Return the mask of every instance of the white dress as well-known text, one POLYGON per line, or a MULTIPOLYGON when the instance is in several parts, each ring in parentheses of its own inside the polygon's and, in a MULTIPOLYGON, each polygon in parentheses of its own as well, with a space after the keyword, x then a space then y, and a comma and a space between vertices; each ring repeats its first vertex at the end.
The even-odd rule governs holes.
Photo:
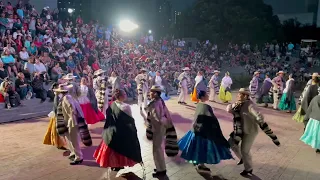
MULTIPOLYGON (((163 91, 164 91, 164 86, 162 84, 162 78, 160 76, 156 76, 155 79, 155 85, 160 86, 163 91)), ((165 96, 167 95, 163 92, 161 93, 161 97, 163 100, 167 100, 171 98, 169 96, 165 96)))

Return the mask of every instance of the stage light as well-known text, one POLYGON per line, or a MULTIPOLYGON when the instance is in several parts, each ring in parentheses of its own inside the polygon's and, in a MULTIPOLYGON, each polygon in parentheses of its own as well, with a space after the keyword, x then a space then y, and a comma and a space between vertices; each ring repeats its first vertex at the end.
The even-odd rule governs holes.
POLYGON ((70 13, 70 14, 74 12, 74 9, 68 8, 68 13, 70 13))
POLYGON ((152 34, 152 30, 149 30, 148 33, 151 34, 152 34))
POLYGON ((119 29, 125 32, 130 32, 138 28, 138 25, 128 20, 122 20, 124 21, 120 21, 119 27, 121 28, 119 29))

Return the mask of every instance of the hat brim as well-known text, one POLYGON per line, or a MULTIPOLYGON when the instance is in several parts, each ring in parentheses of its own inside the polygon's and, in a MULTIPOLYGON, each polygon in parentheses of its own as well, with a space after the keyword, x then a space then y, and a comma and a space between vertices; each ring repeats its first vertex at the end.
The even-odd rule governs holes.
POLYGON ((189 67, 188 69, 181 69, 184 71, 190 71, 189 67))
POLYGON ((163 90, 161 89, 150 89, 150 92, 163 92, 163 90))

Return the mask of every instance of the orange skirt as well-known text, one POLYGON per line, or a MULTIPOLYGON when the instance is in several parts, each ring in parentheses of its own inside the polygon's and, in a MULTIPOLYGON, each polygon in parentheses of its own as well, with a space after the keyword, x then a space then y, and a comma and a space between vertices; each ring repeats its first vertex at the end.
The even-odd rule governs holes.
POLYGON ((198 103, 199 101, 197 97, 197 92, 196 88, 194 88, 193 93, 191 95, 191 101, 196 102, 198 103))

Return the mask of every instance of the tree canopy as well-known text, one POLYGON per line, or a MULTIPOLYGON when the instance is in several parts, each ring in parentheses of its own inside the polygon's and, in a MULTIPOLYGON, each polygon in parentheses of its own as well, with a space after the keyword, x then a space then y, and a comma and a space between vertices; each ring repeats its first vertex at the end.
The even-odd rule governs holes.
POLYGON ((271 6, 264 4, 263 0, 197 0, 195 4, 187 11, 183 14, 176 27, 177 31, 176 34, 180 34, 181 37, 196 37, 201 40, 209 39, 213 42, 222 42, 226 43, 230 42, 237 43, 250 42, 259 43, 263 43, 271 39, 275 38, 278 33, 280 25, 278 17, 273 15, 273 11, 271 6))

